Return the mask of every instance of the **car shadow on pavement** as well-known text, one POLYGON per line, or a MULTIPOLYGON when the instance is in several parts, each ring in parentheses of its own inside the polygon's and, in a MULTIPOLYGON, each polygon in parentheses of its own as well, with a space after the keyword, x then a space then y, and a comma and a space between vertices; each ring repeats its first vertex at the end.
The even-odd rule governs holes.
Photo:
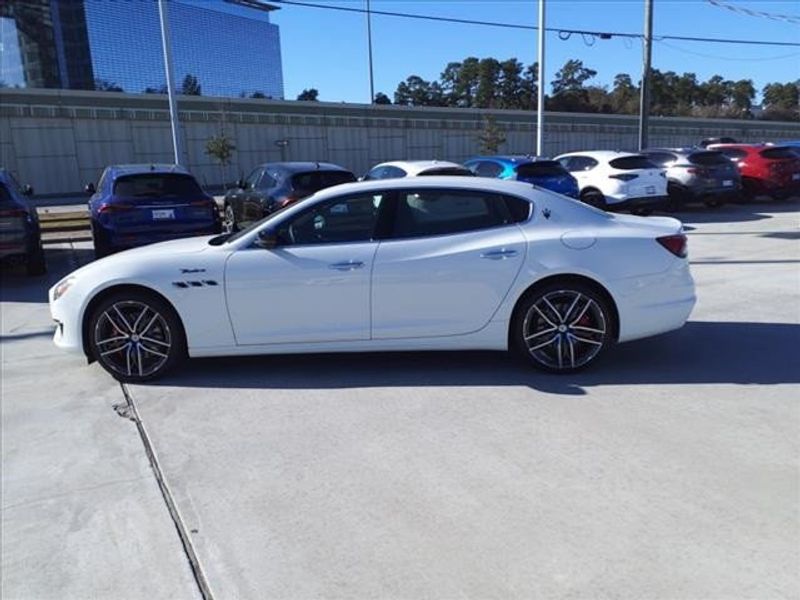
POLYGON ((664 216, 671 216, 689 224, 703 224, 747 222, 758 221, 773 218, 770 214, 763 213, 777 213, 796 212, 800 207, 800 198, 795 197, 785 201, 778 202, 771 200, 758 200, 748 203, 730 203, 717 208, 709 208, 702 205, 689 205, 676 212, 664 213, 664 216))
POLYGON ((149 385, 209 388, 282 389, 335 389, 373 387, 484 386, 525 386, 537 391, 555 394, 585 395, 588 388, 600 386, 667 384, 757 384, 766 385, 800 383, 796 349, 800 343, 800 325, 766 323, 690 322, 681 330, 649 339, 623 344, 613 349, 602 362, 583 372, 571 375, 550 375, 533 370, 521 361, 503 352, 423 352, 291 355, 190 360, 175 373, 149 385))
POLYGON ((46 248, 45 253, 48 270, 46 274, 39 276, 27 276, 24 265, 2 265, 0 272, 0 302, 48 303, 47 293, 49 288, 72 271, 94 260, 94 253, 92 249, 58 248, 46 248))

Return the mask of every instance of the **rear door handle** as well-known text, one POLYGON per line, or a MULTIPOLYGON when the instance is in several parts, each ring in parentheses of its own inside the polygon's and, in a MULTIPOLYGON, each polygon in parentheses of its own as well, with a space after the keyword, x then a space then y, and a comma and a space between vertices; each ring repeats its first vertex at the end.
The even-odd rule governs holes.
POLYGON ((515 250, 509 249, 501 249, 482 253, 480 256, 481 258, 493 260, 502 260, 516 256, 519 253, 515 250))
POLYGON ((328 268, 341 271, 349 271, 358 269, 363 267, 364 263, 360 261, 345 261, 347 262, 342 262, 330 264, 328 268))

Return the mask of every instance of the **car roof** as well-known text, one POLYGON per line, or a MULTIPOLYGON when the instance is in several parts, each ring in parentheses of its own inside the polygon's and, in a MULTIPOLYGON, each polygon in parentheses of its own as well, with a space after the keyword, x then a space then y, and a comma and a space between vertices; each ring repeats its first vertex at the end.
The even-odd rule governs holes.
POLYGON ((711 144, 706 148, 710 150, 715 150, 719 148, 739 148, 739 149, 755 151, 763 149, 770 147, 770 145, 763 143, 720 143, 718 144, 711 144))
POLYGON ((409 160, 407 161, 391 161, 381 163, 372 168, 387 166, 391 166, 400 168, 406 171, 408 175, 414 175, 430 169, 441 168, 456 168, 465 169, 464 165, 448 161, 438 160, 409 160))
POLYGON ((470 158, 467 162, 478 160, 493 160, 516 164, 536 162, 553 161, 553 159, 547 156, 527 155, 481 155, 470 158))
POLYGON ((599 160, 603 160, 607 162, 616 158, 619 158, 633 156, 641 156, 641 153, 622 151, 598 150, 594 151, 581 151, 565 153, 555 157, 556 160, 571 156, 587 156, 599 160))
POLYGON ((286 172, 293 173, 321 170, 334 171, 339 171, 351 173, 348 169, 336 164, 327 162, 305 161, 291 161, 287 162, 273 162, 260 164, 255 168, 261 168, 281 170, 286 172))
POLYGON ((140 164, 120 164, 110 165, 107 167, 111 176, 115 178, 128 175, 155 173, 160 174, 175 173, 189 175, 189 171, 181 165, 166 163, 144 163, 140 164))
POLYGON ((660 148, 648 148, 642 151, 643 154, 654 152, 663 152, 687 155, 706 152, 713 152, 715 150, 696 146, 687 147, 667 148, 666 147, 660 148))

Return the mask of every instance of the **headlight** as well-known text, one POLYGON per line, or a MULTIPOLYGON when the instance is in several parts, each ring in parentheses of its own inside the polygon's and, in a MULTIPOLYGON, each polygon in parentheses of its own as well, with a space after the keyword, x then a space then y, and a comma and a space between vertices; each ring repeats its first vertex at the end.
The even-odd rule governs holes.
POLYGON ((75 277, 70 276, 64 279, 58 283, 55 287, 54 291, 53 300, 55 301, 62 297, 75 282, 75 277))

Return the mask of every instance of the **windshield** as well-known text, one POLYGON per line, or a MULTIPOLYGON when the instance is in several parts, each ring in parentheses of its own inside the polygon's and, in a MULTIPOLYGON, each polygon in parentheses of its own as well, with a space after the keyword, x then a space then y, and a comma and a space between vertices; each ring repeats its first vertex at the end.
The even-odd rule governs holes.
POLYGON ((115 181, 113 193, 119 197, 160 197, 170 196, 184 197, 198 197, 204 194, 193 177, 189 175, 168 173, 148 173, 146 174, 128 175, 120 177, 115 181))

